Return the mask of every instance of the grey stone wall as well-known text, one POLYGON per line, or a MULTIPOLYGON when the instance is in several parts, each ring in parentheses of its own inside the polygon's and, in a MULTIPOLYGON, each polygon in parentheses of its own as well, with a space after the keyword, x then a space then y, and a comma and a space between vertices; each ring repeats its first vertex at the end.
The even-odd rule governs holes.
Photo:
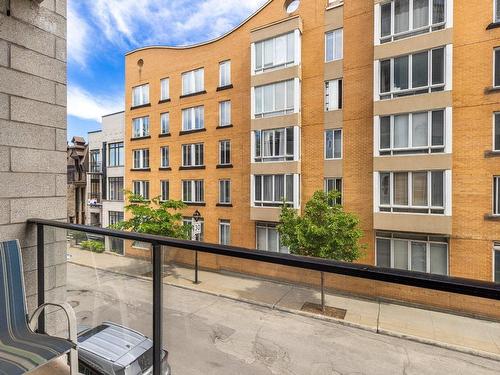
MULTIPOLYGON (((45 0, 40 4, 27 0, 11 0, 11 15, 7 16, 7 0, 0 0, 0 241, 19 239, 23 248, 23 253, 29 310, 35 308, 37 287, 36 266, 36 232, 26 225, 26 219, 34 217, 62 220, 66 219, 66 8, 66 0, 45 0)), ((46 279, 47 299, 61 301, 65 299, 66 267, 66 250, 64 231, 46 230, 46 279)))

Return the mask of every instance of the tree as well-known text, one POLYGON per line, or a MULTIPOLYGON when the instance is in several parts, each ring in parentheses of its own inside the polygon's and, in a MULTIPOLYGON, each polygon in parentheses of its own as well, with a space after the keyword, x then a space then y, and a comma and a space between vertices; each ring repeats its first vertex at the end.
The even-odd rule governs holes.
MULTIPOLYGON (((279 224, 277 228, 281 238, 281 243, 289 248, 291 254, 331 259, 341 261, 352 262, 360 258, 363 254, 365 246, 359 242, 363 234, 359 227, 359 220, 356 214, 345 212, 341 204, 337 203, 341 193, 334 191, 327 193, 320 191, 316 191, 311 199, 306 204, 303 214, 299 215, 295 209, 285 204, 282 207, 279 224)), ((324 297, 324 275, 321 271, 321 301, 323 312, 325 308, 324 297)))
POLYGON ((183 218, 182 213, 178 211, 187 206, 181 201, 167 200, 169 201, 160 201, 159 197, 148 200, 139 195, 132 194, 131 192, 126 191, 127 199, 131 203, 124 208, 133 215, 130 219, 114 224, 112 227, 119 230, 129 230, 140 233, 144 233, 164 236, 182 239, 191 239, 191 225, 183 225, 183 218))

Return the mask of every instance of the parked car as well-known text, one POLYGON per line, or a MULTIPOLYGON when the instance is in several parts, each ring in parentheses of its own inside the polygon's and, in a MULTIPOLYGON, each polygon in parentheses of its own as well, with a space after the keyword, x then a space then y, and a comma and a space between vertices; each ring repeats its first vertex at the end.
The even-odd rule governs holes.
MULTIPOLYGON (((110 322, 105 322, 98 326, 82 331, 78 336, 79 352, 79 373, 86 375, 147 375, 152 374, 153 368, 153 344, 152 340, 140 333, 129 328, 110 322)), ((171 370, 168 361, 168 352, 163 349, 162 363, 162 375, 171 375, 171 370)))

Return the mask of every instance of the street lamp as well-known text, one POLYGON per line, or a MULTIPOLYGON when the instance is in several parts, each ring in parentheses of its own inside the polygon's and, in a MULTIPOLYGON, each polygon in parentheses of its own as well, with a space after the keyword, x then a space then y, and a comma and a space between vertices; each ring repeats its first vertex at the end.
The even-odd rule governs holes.
MULTIPOLYGON (((192 216, 194 221, 193 226, 193 232, 195 242, 200 240, 201 230, 201 222, 199 222, 199 221, 201 217, 201 213, 197 210, 196 209, 192 216)), ((199 284, 198 271, 198 251, 195 250, 195 284, 199 284)))

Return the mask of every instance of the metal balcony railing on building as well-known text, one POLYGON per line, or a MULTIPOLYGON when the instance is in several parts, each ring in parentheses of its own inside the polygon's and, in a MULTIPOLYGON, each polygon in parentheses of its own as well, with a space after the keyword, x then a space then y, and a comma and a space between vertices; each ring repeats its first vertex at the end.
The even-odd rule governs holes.
POLYGON ((90 163, 89 166, 89 173, 92 174, 101 174, 102 172, 102 163, 100 162, 96 162, 98 163, 90 163))
POLYGON ((98 193, 88 193, 88 200, 87 202, 88 206, 93 207, 97 207, 102 205, 102 194, 97 192, 98 193))

